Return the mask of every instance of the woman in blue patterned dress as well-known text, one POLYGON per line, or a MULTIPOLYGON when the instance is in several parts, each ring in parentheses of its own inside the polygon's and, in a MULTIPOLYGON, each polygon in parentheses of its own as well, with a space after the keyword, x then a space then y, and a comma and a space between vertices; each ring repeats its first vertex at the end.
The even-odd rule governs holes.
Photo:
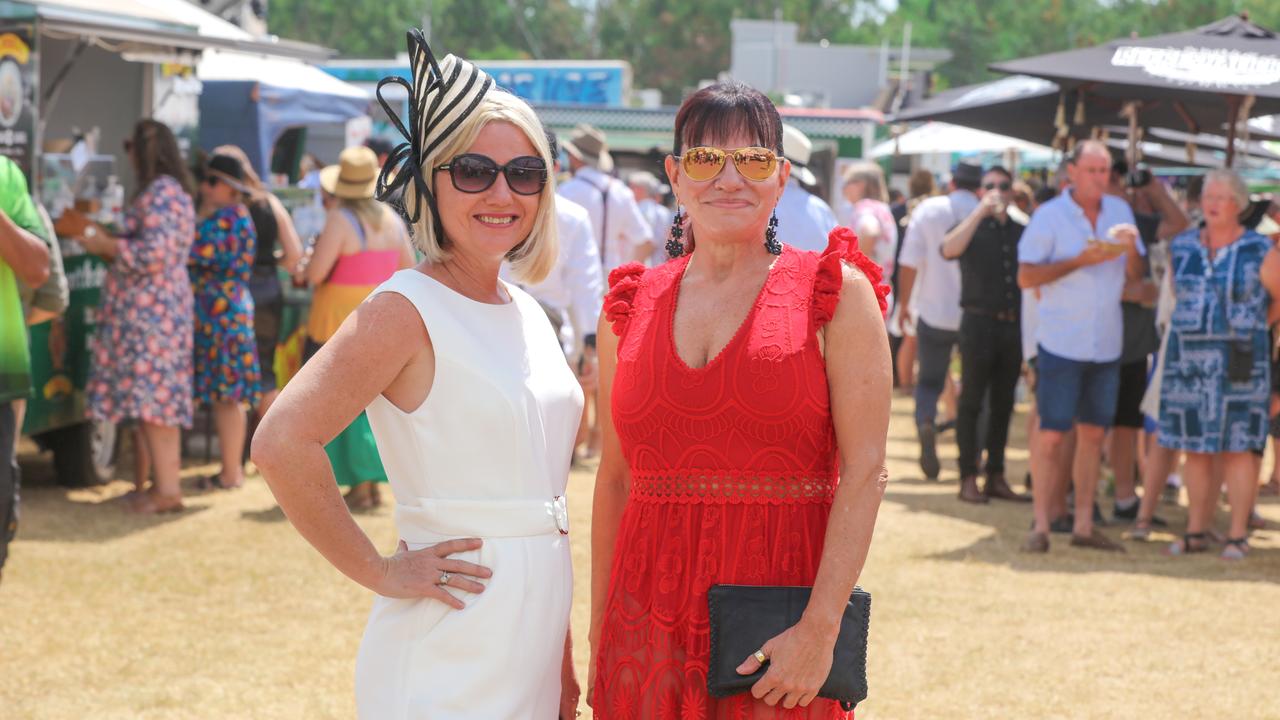
POLYGON ((260 371, 253 322, 254 307, 249 285, 256 249, 256 233, 244 199, 247 192, 242 165, 232 156, 214 154, 205 168, 201 188, 200 218, 188 264, 195 300, 195 401, 212 406, 222 462, 220 475, 211 482, 220 488, 235 488, 243 484, 243 451, 247 428, 246 406, 256 403, 259 387, 260 371))
POLYGON ((130 496, 131 509, 143 513, 172 512, 183 509, 179 480, 181 428, 190 426, 192 417, 192 295, 185 267, 194 232, 194 210, 190 194, 192 184, 174 137, 166 125, 150 119, 139 121, 125 144, 140 190, 126 213, 122 235, 116 237, 97 224, 87 224, 77 241, 87 250, 108 262, 92 353, 92 369, 87 388, 88 412, 96 420, 116 423, 136 421, 135 444, 138 466, 136 492, 130 496), (152 487, 144 491, 148 468, 154 473, 152 487))
POLYGON ((1202 195, 1203 225, 1176 236, 1170 245, 1170 270, 1177 302, 1171 319, 1161 396, 1159 443, 1186 453, 1184 476, 1190 502, 1185 536, 1169 548, 1172 555, 1206 550, 1221 481, 1225 477, 1232 516, 1223 559, 1242 559, 1247 553, 1248 520, 1256 498, 1258 467, 1255 452, 1264 448, 1269 424, 1270 363, 1268 327, 1280 305, 1271 301, 1280 295, 1280 255, 1267 238, 1240 225, 1240 214, 1249 204, 1247 189, 1237 174, 1223 170, 1207 174, 1202 195), (1221 475, 1214 473, 1215 460, 1220 461, 1221 475))

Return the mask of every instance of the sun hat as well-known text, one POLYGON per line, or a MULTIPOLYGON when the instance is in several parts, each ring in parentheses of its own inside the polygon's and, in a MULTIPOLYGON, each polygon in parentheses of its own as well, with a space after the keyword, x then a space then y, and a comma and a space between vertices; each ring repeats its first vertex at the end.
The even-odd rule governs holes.
POLYGON ((812 186, 817 184, 817 178, 807 167, 812 155, 812 143, 803 132, 791 125, 783 124, 783 156, 792 163, 791 175, 803 184, 812 186))
POLYGON ((608 150, 607 138, 603 132, 588 124, 579 124, 567 140, 561 146, 574 158, 602 172, 607 173, 611 172, 614 166, 613 159, 608 150))
POLYGON ((339 157, 338 164, 325 167, 320 172, 319 178, 322 189, 333 196, 344 199, 365 199, 374 197, 380 169, 377 156, 373 150, 365 146, 355 146, 343 150, 339 157))

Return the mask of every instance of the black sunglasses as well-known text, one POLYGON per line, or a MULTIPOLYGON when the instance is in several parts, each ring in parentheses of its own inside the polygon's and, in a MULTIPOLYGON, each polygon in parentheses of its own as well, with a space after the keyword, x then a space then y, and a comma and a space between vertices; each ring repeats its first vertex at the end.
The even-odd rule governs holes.
POLYGON ((1000 183, 991 182, 983 184, 983 188, 987 190, 998 189, 1001 191, 1008 191, 1012 188, 1012 184, 1009 181, 999 182, 1000 183))
POLYGON ((492 187, 500 171, 505 177, 508 185, 513 193, 529 196, 540 193, 548 180, 547 166, 542 158, 531 156, 519 156, 500 166, 488 156, 468 153, 457 156, 448 163, 435 167, 436 171, 449 171, 454 189, 461 192, 474 194, 483 192, 492 187))

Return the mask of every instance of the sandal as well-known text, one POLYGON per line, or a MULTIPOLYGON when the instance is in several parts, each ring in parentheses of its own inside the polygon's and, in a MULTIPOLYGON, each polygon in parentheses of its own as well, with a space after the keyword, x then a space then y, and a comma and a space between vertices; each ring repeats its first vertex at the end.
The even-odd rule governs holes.
POLYGON ((1250 515, 1248 522, 1248 530, 1264 530, 1268 528, 1267 520, 1260 515, 1259 515, 1255 509, 1250 515))
POLYGON ((1236 561, 1245 559, 1249 553, 1248 537, 1241 537, 1239 538, 1230 538, 1226 540, 1224 548, 1220 556, 1221 560, 1236 561))
POLYGON ((1200 532, 1190 533, 1184 533, 1181 540, 1174 542, 1166 549, 1165 554, 1172 557, 1183 556, 1181 555, 1206 552, 1209 548, 1208 532, 1200 532))
POLYGON ((1144 541, 1149 540, 1155 528, 1163 528, 1168 526, 1168 522, 1158 516, 1154 516, 1148 519, 1138 518, 1132 528, 1125 536, 1131 540, 1144 541))
POLYGON ((1273 497, 1280 496, 1280 483, 1277 479, 1273 478, 1266 483, 1260 486, 1258 494, 1263 497, 1273 497))

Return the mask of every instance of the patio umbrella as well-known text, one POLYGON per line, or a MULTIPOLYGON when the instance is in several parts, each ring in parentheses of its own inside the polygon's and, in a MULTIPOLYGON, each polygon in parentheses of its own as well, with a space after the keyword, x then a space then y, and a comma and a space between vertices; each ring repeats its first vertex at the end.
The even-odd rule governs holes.
POLYGON ((881 143, 872 148, 868 155, 873 158, 900 155, 936 154, 1016 151, 1023 153, 1051 153, 1051 149, 1045 146, 972 128, 937 122, 930 122, 881 143))
MULTIPOLYGON (((1130 125, 1177 127, 1172 123, 1155 121, 1154 116, 1175 114, 1193 134, 1227 123, 1228 140, 1234 139, 1237 121, 1253 116, 1280 113, 1280 36, 1249 21, 1245 12, 1190 31, 1143 38, 1126 38, 1095 46, 993 64, 991 70, 1044 78, 1082 94, 1131 103, 1130 125)), ((1231 163, 1233 149, 1228 146, 1227 165, 1231 163)))

